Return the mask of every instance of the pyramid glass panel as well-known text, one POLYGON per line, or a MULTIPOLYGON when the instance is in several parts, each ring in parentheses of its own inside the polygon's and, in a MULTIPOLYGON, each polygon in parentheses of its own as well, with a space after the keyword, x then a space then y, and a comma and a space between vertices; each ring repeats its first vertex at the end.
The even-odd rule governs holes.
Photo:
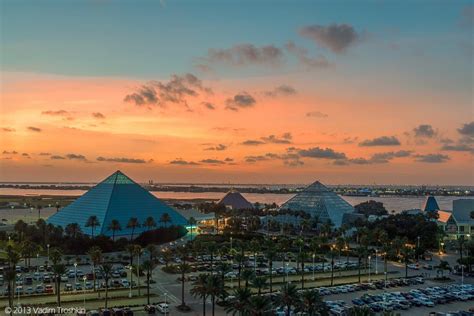
MULTIPOLYGON (((131 217, 136 217, 141 225, 147 217, 153 217, 158 226, 184 225, 188 222, 184 217, 121 172, 118 171, 95 186, 75 201, 57 213, 48 218, 47 222, 56 225, 64 227, 71 223, 77 223, 85 234, 92 234, 92 229, 85 226, 90 216, 96 216, 99 222, 100 226, 95 228, 95 235, 102 234, 108 236, 112 236, 113 232, 108 228, 112 220, 118 220, 122 230, 115 233, 116 237, 131 235, 132 230, 126 227, 128 222, 131 217), (169 223, 160 223, 160 220, 164 213, 168 214, 171 220, 169 223)), ((134 236, 137 236, 148 228, 141 226, 134 230, 134 236)))
POLYGON ((281 209, 287 209, 295 211, 303 211, 309 214, 314 218, 318 218, 320 222, 325 222, 329 219, 337 228, 342 225, 344 214, 355 212, 352 206, 342 198, 319 182, 315 182, 296 195, 281 206, 281 209))

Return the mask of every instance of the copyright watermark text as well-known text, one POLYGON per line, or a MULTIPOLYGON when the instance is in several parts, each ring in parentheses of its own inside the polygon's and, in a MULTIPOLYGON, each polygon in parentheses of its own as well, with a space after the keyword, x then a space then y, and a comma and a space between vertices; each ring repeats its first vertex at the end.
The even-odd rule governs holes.
POLYGON ((80 313, 85 315, 85 309, 82 307, 45 307, 23 306, 19 306, 15 307, 6 307, 4 311, 6 315, 42 315, 40 314, 49 315, 71 315, 80 313))

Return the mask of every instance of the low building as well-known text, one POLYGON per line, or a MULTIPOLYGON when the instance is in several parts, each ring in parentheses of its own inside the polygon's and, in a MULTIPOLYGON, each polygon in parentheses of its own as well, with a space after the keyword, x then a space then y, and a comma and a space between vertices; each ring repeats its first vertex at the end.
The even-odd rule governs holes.
POLYGON ((446 223, 445 227, 445 231, 450 239, 457 239, 463 237, 466 239, 473 238, 474 230, 474 218, 471 217, 471 215, 474 211, 474 199, 459 199, 453 201, 453 210, 446 223))

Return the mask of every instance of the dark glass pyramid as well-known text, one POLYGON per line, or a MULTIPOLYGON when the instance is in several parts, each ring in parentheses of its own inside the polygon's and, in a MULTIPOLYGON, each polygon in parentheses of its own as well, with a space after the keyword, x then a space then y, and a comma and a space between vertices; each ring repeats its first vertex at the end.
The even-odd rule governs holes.
POLYGON ((428 196, 425 201, 425 203, 423 207, 423 211, 428 212, 432 211, 436 211, 440 210, 439 206, 434 196, 428 196))
POLYGON ((142 225, 147 217, 153 217, 158 226, 185 225, 187 221, 184 217, 128 177, 120 171, 116 172, 98 184, 72 203, 47 219, 47 223, 64 227, 71 223, 76 223, 80 225, 82 231, 89 236, 92 232, 90 227, 84 227, 90 216, 97 216, 100 226, 95 229, 94 235, 102 234, 108 236, 112 236, 112 231, 108 229, 112 220, 118 220, 123 230, 114 232, 116 237, 123 236, 130 236, 131 230, 126 227, 128 222, 131 217, 136 217, 142 227, 136 228, 133 235, 136 236, 148 229, 142 225), (165 212, 170 216, 171 221, 167 223, 160 223, 160 219, 165 212))
POLYGON ((309 214, 313 217, 317 217, 320 223, 324 223, 329 219, 336 227, 340 227, 342 225, 344 214, 353 213, 354 209, 351 205, 338 195, 318 181, 316 181, 282 205, 280 209, 286 209, 296 211, 303 211, 309 214))
POLYGON ((234 210, 247 209, 254 209, 253 205, 238 192, 234 190, 230 190, 217 204, 221 204, 234 210))

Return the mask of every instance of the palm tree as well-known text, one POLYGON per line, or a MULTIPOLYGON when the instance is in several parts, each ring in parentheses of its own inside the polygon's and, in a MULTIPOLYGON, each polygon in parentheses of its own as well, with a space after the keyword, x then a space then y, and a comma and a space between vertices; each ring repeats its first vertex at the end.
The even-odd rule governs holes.
POLYGON ((252 281, 252 286, 257 289, 258 296, 260 296, 262 292, 262 289, 266 288, 267 284, 268 286, 267 278, 263 276, 258 276, 260 277, 255 277, 252 281))
POLYGON ((61 304, 61 299, 60 295, 61 283, 61 275, 65 273, 66 273, 67 270, 65 264, 61 264, 62 258, 63 255, 61 250, 57 248, 55 248, 51 250, 50 254, 50 258, 53 265, 53 273, 54 273, 57 297, 57 303, 60 308, 61 304))
POLYGON ((144 227, 146 227, 147 231, 151 230, 151 229, 156 227, 157 226, 156 222, 153 217, 150 216, 146 218, 143 224, 144 227))
POLYGON ((36 207, 36 208, 38 212, 38 219, 42 218, 41 217, 41 214, 42 206, 38 204, 36 207))
POLYGON ((275 259, 276 258, 277 252, 273 243, 271 240, 268 240, 266 244, 266 248, 265 255, 268 261, 269 269, 269 288, 271 294, 273 291, 273 263, 275 259))
POLYGON ((150 260, 145 260, 141 266, 143 270, 146 274, 147 292, 147 303, 149 306, 150 302, 150 281, 152 274, 152 272, 155 267, 155 263, 154 262, 150 260))
POLYGON ((211 270, 211 274, 213 274, 214 264, 214 254, 217 252, 218 248, 216 243, 214 242, 208 242, 206 245, 207 251, 210 255, 210 262, 211 270))
POLYGON ((181 273, 181 305, 179 306, 182 310, 187 308, 185 301, 185 275, 191 271, 191 267, 190 265, 186 263, 187 255, 187 250, 184 245, 183 247, 179 248, 178 253, 179 253, 181 258, 181 262, 179 266, 179 269, 181 273))
POLYGON ((248 288, 249 283, 255 276, 255 272, 250 269, 244 269, 242 273, 242 278, 245 282, 245 288, 248 288))
POLYGON ((94 231, 96 227, 100 226, 100 223, 97 217, 98 216, 93 215, 89 217, 85 225, 85 227, 91 227, 91 232, 92 240, 94 237, 94 231))
POLYGON ((251 290, 247 288, 238 288, 233 292, 233 296, 235 296, 235 299, 226 307, 225 311, 229 313, 232 313, 232 315, 237 315, 235 314, 243 315, 247 312, 249 307, 250 299, 252 296, 251 290))
POLYGON ((17 248, 13 245, 8 244, 10 245, 7 245, 6 250, 8 265, 6 276, 6 277, 8 284, 9 306, 11 309, 13 306, 13 297, 14 293, 13 292, 16 287, 15 285, 16 281, 16 273, 15 268, 17 264, 20 260, 20 254, 17 248))
POLYGON ((451 270, 451 268, 448 262, 443 260, 442 259, 437 267, 436 265, 438 272, 441 272, 441 276, 443 279, 444 275, 444 270, 451 270))
POLYGON ((206 300, 208 296, 207 287, 206 288, 207 283, 207 279, 208 275, 204 274, 200 274, 199 276, 198 274, 197 280, 193 283, 193 287, 191 288, 190 292, 193 297, 197 297, 202 299, 203 309, 203 316, 207 315, 206 314, 206 300))
POLYGON ((405 264, 405 278, 408 278, 408 265, 410 261, 410 258, 413 256, 414 252, 412 248, 406 245, 403 245, 401 249, 401 255, 405 264))
POLYGON ((130 240, 134 240, 133 239, 134 232, 136 228, 140 227, 140 224, 137 218, 135 217, 131 217, 128 222, 126 228, 132 230, 131 235, 131 236, 130 240))
POLYGON ((279 306, 286 307, 286 316, 290 316, 291 312, 291 308, 292 306, 296 306, 299 302, 299 295, 296 286, 292 284, 285 283, 282 287, 279 295, 277 299, 279 306))
POLYGON ((155 245, 151 244, 150 244, 146 246, 146 250, 149 255, 149 257, 150 261, 155 262, 156 258, 157 257, 159 253, 155 245))
POLYGON ((24 221, 20 219, 20 220, 17 221, 14 226, 14 230, 18 233, 18 242, 21 243, 26 230, 27 230, 28 226, 24 221))
MULTIPOLYGON (((102 250, 101 248, 97 246, 94 246, 90 248, 87 253, 89 256, 93 265, 92 263, 93 282, 94 290, 96 290, 96 276, 95 267, 99 265, 101 263, 102 259, 102 250)), ((100 290, 99 292, 99 297, 100 295, 100 290)))
POLYGON ((113 235, 112 236, 113 241, 115 241, 115 235, 117 231, 121 231, 122 229, 120 224, 118 220, 114 219, 109 223, 108 230, 111 230, 113 235))
POLYGON ((307 315, 329 315, 329 310, 327 306, 322 299, 318 291, 312 290, 303 291, 300 303, 298 309, 303 312, 307 315))
POLYGON ((255 316, 266 316, 273 315, 272 310, 272 305, 271 301, 268 297, 262 296, 255 296, 251 297, 249 302, 248 309, 250 313, 250 315, 255 316))
POLYGON ((219 296, 224 295, 224 285, 221 280, 221 278, 217 275, 208 275, 206 283, 206 290, 208 295, 211 296, 212 312, 212 316, 215 316, 215 298, 219 296))
POLYGON ((193 230, 196 224, 197 224, 197 220, 193 217, 190 217, 188 220, 188 224, 190 225, 191 235, 191 240, 193 240, 194 239, 193 234, 193 230))
POLYGON ((105 306, 106 310, 108 306, 108 290, 109 282, 112 272, 112 268, 113 268, 112 264, 108 263, 102 263, 101 267, 101 271, 104 278, 105 284, 105 306))
POLYGON ((67 236, 72 238, 74 239, 78 238, 76 237, 82 232, 78 223, 70 223, 65 227, 65 231, 64 231, 67 236))
POLYGON ((304 270, 305 266, 305 262, 308 258, 308 256, 307 252, 304 251, 304 249, 299 253, 298 258, 299 259, 301 266, 301 288, 304 289, 304 275, 305 271, 304 270))
POLYGON ((170 223, 171 222, 171 218, 169 214, 165 212, 165 214, 164 212, 160 218, 160 223, 164 224, 165 228, 167 227, 167 223, 170 223))

